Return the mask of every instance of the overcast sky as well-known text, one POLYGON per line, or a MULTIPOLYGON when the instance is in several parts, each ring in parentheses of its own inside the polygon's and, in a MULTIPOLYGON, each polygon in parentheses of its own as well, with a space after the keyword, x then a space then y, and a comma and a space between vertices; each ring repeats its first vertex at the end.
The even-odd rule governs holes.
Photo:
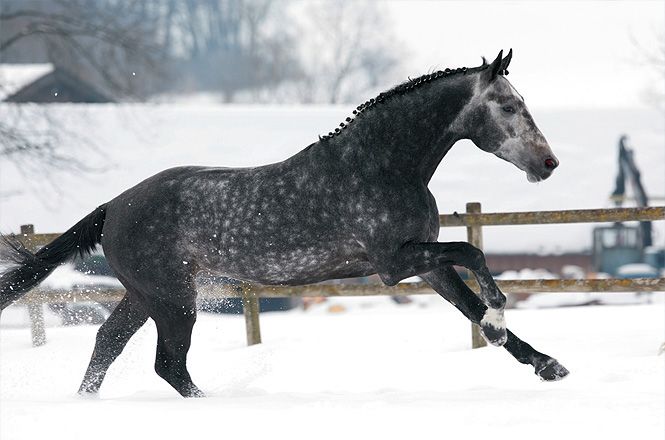
POLYGON ((655 51, 660 37, 661 45, 665 26, 665 1, 590 2, 556 1, 509 2, 505 1, 392 1, 387 3, 398 35, 405 43, 408 60, 404 64, 410 68, 405 74, 418 74, 433 68, 471 66, 480 65, 480 56, 495 57, 499 50, 513 48, 514 55, 509 78, 525 98, 530 107, 640 107, 645 105, 642 95, 648 87, 665 88, 665 79, 646 66, 633 39, 647 50, 655 51))

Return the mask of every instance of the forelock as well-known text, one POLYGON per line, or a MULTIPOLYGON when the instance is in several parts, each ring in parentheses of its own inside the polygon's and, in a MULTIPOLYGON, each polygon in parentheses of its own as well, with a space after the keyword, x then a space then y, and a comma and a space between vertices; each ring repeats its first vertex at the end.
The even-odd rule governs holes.
POLYGON ((518 98, 523 102, 524 102, 524 98, 522 96, 515 88, 505 76, 501 76, 499 80, 503 84, 507 87, 507 91, 512 95, 518 98))

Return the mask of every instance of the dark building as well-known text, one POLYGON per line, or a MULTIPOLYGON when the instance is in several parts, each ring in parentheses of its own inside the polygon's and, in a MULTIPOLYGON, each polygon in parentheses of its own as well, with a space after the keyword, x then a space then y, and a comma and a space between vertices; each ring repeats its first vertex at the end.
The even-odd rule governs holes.
POLYGON ((23 85, 4 99, 5 102, 12 102, 23 103, 27 102, 46 103, 106 103, 115 102, 115 100, 97 89, 85 81, 66 71, 60 68, 56 68, 24 85, 23 85))
POLYGON ((570 253, 545 255, 522 253, 524 254, 495 254, 487 253, 486 258, 487 264, 494 275, 509 270, 520 270, 524 268, 539 269, 545 269, 556 275, 561 275, 563 266, 572 265, 578 266, 586 272, 592 271, 592 258, 590 253, 570 253))

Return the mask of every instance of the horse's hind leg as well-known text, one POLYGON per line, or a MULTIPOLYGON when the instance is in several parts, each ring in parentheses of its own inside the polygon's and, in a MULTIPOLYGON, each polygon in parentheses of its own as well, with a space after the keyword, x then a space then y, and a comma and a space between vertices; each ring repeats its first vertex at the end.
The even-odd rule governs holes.
MULTIPOLYGON (((193 383, 187 369, 186 360, 191 341, 192 330, 196 319, 196 291, 193 274, 189 266, 179 263, 187 258, 183 256, 174 257, 174 253, 160 247, 162 258, 156 255, 145 258, 140 263, 134 262, 142 268, 133 273, 130 283, 140 295, 141 304, 148 316, 154 320, 158 332, 155 366, 155 372, 184 397, 200 397, 204 394, 193 383), (164 259, 163 256, 169 256, 170 260, 164 259)), ((122 273, 120 269, 115 273, 122 273)))
POLYGON ((129 289, 126 294, 97 332, 96 343, 89 365, 79 389, 79 394, 89 394, 98 392, 107 371, 111 364, 120 354, 129 340, 142 325, 146 322, 148 315, 129 289))
MULTIPOLYGON (((155 304, 155 313, 151 315, 154 319, 157 327, 158 336, 155 365, 155 371, 184 397, 203 397, 204 395, 192 381, 186 366, 186 357, 191 344, 191 336, 196 317, 195 291, 177 303, 172 302, 155 304)), ((173 298, 183 298, 174 294, 173 298)))
MULTIPOLYGON (((433 289, 457 308, 472 322, 479 324, 485 315, 487 307, 462 280, 452 266, 445 266, 420 276, 431 285, 433 289)), ((534 366, 536 374, 543 380, 548 381, 559 380, 568 375, 569 371, 556 360, 547 355, 537 351, 527 343, 520 339, 509 330, 507 330, 507 340, 503 347, 521 363, 534 366)))

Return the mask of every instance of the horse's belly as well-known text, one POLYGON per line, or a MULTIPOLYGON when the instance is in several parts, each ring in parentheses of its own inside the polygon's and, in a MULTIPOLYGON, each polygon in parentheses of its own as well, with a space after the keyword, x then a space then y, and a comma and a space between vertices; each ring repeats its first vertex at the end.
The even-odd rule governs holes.
POLYGON ((348 255, 327 249, 313 248, 302 248, 285 251, 268 250, 263 252, 258 252, 254 249, 245 253, 238 252, 233 258, 219 259, 213 264, 207 265, 206 269, 232 278, 264 284, 276 284, 295 285, 312 283, 331 279, 364 276, 374 273, 373 268, 366 259, 358 255, 348 255))

